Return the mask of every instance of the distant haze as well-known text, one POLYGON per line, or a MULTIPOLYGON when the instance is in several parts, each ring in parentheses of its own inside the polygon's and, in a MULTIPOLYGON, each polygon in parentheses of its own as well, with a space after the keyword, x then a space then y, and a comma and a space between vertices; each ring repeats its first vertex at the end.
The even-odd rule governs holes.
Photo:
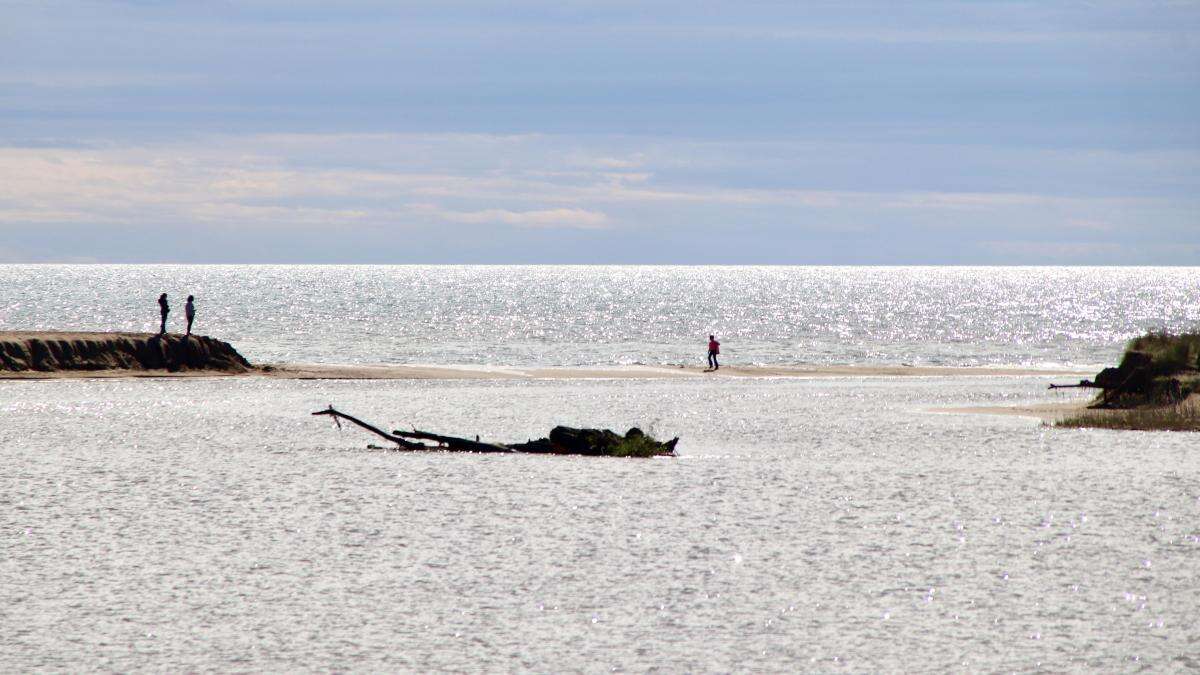
POLYGON ((283 0, 191 2, 0 2, 0 262, 81 261, 125 262, 1111 264, 1200 265, 1200 2, 1171 0, 826 2, 458 1, 419 3, 283 0))

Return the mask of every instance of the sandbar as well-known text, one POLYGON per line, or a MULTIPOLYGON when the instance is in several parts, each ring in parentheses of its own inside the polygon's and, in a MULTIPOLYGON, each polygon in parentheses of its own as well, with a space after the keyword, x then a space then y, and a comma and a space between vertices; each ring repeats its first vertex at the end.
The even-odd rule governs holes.
POLYGON ((404 365, 277 364, 262 367, 257 373, 265 376, 286 379, 376 379, 408 380, 433 379, 460 380, 528 380, 626 379, 779 378, 928 377, 1072 377, 1087 373, 1080 371, 993 367, 904 366, 880 365, 725 366, 716 371, 680 365, 649 366, 639 365, 596 367, 515 367, 404 365))
POLYGON ((1088 400, 1053 402, 1006 406, 1000 405, 986 406, 931 408, 925 412, 944 414, 964 414, 1013 416, 1035 418, 1047 423, 1053 423, 1071 415, 1076 414, 1087 409, 1088 400))
POLYGON ((639 379, 961 377, 1075 377, 1086 372, 1013 367, 970 367, 887 365, 727 365, 715 371, 683 364, 588 366, 538 366, 532 367, 469 365, 405 364, 316 364, 294 363, 251 365, 228 343, 208 336, 115 332, 27 331, 0 331, 0 379, 160 378, 193 377, 265 377, 281 379, 376 380, 530 380, 639 379))

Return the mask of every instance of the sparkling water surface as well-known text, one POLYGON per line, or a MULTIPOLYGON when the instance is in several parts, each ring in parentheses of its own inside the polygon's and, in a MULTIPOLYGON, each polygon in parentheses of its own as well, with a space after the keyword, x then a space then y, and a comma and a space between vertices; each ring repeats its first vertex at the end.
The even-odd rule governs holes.
MULTIPOLYGON (((0 381, 0 662, 6 671, 573 671, 818 672, 1076 670, 1172 672, 1200 668, 1200 462, 1196 435, 1053 429, 1027 418, 935 413, 930 409, 1078 400, 1081 393, 1046 391, 1051 378, 1019 376, 527 381, 292 381, 261 378, 40 381, 0 381), (509 442, 543 435, 555 424, 642 428, 662 437, 680 436, 680 458, 651 460, 388 452, 365 449, 372 436, 308 414, 331 404, 389 428, 416 427, 509 442)), ((1074 363, 1111 360, 1126 336, 1148 326, 1182 326, 1197 316, 1178 290, 1196 287, 1194 270, 739 269, 735 268, 361 268, 13 267, 0 267, 3 328, 146 329, 155 317, 115 319, 151 308, 158 288, 197 293, 206 329, 266 361, 595 364, 635 350, 650 363, 691 357, 694 332, 720 331, 734 359, 754 348, 762 362, 816 361, 813 345, 827 339, 827 362, 1074 363), (688 310, 645 309, 707 282, 688 310), (821 311, 848 321, 845 353, 831 325, 812 326, 821 311), (776 317, 744 329, 717 312, 776 317), (1066 291, 1032 304, 1049 279, 1066 291), (590 314, 602 287, 615 290, 613 299, 590 314), (824 299, 787 296, 824 284, 824 299), (629 341, 602 339, 614 324, 629 341), (238 302, 218 308, 217 289, 238 302), (397 292, 424 283, 425 294, 397 292)))
POLYGON ((183 300, 191 293, 198 298, 197 332, 229 340, 254 362, 478 364, 520 366, 702 363, 708 334, 717 334, 731 363, 762 364, 1093 365, 1112 362, 1126 339, 1150 329, 1178 330, 1200 326, 1200 268, 754 267, 586 266, 328 266, 4 265, 0 267, 0 330, 36 329, 157 331, 159 292, 167 292, 173 301, 172 328, 183 332, 183 300))

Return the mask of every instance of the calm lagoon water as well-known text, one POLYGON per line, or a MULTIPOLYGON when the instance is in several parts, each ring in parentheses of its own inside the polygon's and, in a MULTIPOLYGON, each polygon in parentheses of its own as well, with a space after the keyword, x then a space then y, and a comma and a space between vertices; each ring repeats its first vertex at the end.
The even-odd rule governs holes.
MULTIPOLYGON (((430 671, 643 671, 1184 670, 1200 668, 1200 460, 1195 436, 1052 429, 1025 418, 929 413, 930 408, 1072 400, 1080 394, 1047 392, 1045 377, 494 381, 289 381, 258 379, 0 381, 0 662, 6 671, 430 671), (678 459, 639 460, 400 453, 366 450, 371 437, 307 414, 330 403, 373 421, 516 441, 544 433, 554 424, 640 426, 681 440, 678 459)), ((198 295, 206 333, 229 339, 258 361, 481 363, 559 365, 698 360, 706 333, 718 331, 732 359, 770 363, 1094 364, 1113 360, 1126 336, 1149 327, 1184 327, 1197 321, 1197 270, 765 268, 369 268, 0 267, 0 328, 148 328, 158 289, 198 295)))

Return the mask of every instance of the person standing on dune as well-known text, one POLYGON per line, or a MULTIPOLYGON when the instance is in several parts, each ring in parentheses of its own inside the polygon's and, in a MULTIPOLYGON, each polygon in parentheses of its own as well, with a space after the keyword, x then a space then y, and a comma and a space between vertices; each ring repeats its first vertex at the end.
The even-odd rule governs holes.
POLYGON ((187 327, 186 330, 186 335, 190 336, 195 315, 194 296, 189 295, 185 306, 185 314, 187 327))
POLYGON ((709 335, 708 352, 708 362, 710 369, 714 371, 720 368, 717 357, 720 352, 720 344, 713 335, 709 335))
POLYGON ((169 306, 166 293, 162 293, 158 299, 158 303, 160 307, 161 320, 160 329, 160 335, 166 335, 166 324, 169 311, 169 306))

